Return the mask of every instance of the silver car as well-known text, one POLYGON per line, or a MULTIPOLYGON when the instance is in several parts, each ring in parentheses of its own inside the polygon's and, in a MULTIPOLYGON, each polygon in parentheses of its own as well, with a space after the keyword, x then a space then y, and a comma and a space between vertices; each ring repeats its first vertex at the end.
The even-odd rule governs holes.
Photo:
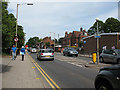
POLYGON ((37 59, 42 60, 40 59, 44 60, 46 59, 49 60, 54 60, 54 51, 51 49, 40 49, 37 54, 37 59))
POLYGON ((31 53, 36 53, 37 51, 37 49, 35 48, 31 48, 30 52, 31 50, 31 53))
POLYGON ((75 49, 71 48, 65 48, 63 51, 63 55, 66 56, 64 55, 72 56, 76 56, 77 58, 78 54, 78 53, 75 49))
POLYGON ((116 49, 112 50, 103 50, 101 54, 100 55, 100 62, 107 62, 116 63, 120 64, 120 50, 119 49, 116 49))

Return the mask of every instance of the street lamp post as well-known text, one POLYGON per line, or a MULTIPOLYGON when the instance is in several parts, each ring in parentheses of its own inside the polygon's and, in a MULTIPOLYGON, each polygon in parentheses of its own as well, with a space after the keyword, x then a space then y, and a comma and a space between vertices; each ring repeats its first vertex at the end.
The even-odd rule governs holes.
MULTIPOLYGON (((17 4, 17 8, 16 15, 16 39, 17 37, 17 31, 18 19, 18 6, 21 5, 25 5, 23 4, 17 4)), ((33 3, 24 3, 28 5, 33 5, 33 3)), ((16 42, 16 49, 17 47, 17 40, 16 42)))
POLYGON ((55 50, 55 32, 54 34, 54 52, 55 50))
MULTIPOLYGON (((97 64, 99 64, 99 38, 97 38, 97 64)), ((97 17, 96 19, 97 25, 97 29, 96 36, 100 36, 97 34, 99 33, 98 24, 99 19, 97 17)))
MULTIPOLYGON (((17 4, 17 8, 16 17, 16 39, 17 37, 17 31, 18 19, 18 5, 20 4, 17 4)), ((16 43, 16 49, 17 47, 17 41, 16 43)))

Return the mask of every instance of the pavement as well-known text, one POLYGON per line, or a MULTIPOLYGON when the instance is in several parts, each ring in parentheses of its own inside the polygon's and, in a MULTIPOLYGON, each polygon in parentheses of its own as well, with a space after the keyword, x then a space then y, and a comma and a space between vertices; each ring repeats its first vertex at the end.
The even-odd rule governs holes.
MULTIPOLYGON (((42 75, 38 75, 36 72, 36 69, 33 64, 30 57, 29 58, 28 54, 25 55, 25 59, 26 60, 22 61, 22 56, 18 55, 16 59, 17 60, 12 60, 11 57, 2 57, 2 88, 47 88, 47 87, 43 81, 42 78, 43 78, 42 75)), ((96 62, 94 65, 92 62, 87 62, 83 60, 78 60, 76 57, 75 62, 76 60, 75 64, 79 64, 79 66, 84 65, 86 67, 90 68, 95 67, 99 67, 110 66, 110 64, 99 63, 97 66, 96 62)), ((62 60, 71 62, 73 63, 72 57, 71 59, 67 57, 61 57, 63 58, 62 60)), ((60 57, 55 57, 58 58, 60 57)), ((1 72, 0 74, 1 76, 1 72)))
POLYGON ((11 60, 11 57, 3 57, 2 60, 2 88, 45 88, 45 86, 40 76, 38 76, 33 65, 32 61, 31 61, 29 56, 26 53, 25 58, 25 59, 26 60, 22 61, 22 56, 18 55, 16 59, 17 60, 11 60))

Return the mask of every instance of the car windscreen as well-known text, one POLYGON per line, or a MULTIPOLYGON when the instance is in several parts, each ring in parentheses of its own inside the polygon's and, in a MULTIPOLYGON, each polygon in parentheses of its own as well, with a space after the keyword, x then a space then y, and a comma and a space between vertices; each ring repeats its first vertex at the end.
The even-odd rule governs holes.
POLYGON ((119 55, 120 53, 120 49, 115 49, 115 50, 119 55))
POLYGON ((41 50, 41 53, 53 53, 53 50, 41 50))
POLYGON ((71 48, 70 48, 67 50, 75 51, 75 49, 71 48))

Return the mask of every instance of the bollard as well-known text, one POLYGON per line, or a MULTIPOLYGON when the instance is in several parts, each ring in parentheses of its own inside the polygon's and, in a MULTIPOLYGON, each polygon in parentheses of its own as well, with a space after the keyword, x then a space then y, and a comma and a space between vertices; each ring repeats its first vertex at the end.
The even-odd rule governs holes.
POLYGON ((92 56, 92 60, 94 64, 96 61, 96 53, 93 53, 92 56))

